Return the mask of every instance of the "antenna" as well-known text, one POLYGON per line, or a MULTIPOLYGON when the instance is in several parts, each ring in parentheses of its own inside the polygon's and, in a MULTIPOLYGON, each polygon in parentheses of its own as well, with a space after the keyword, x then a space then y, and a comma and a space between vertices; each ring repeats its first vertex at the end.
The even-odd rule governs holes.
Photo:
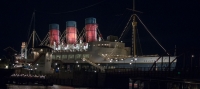
POLYGON ((131 10, 135 11, 135 0, 133 0, 133 9, 131 10))
POLYGON ((135 10, 135 0, 133 0, 133 8, 132 9, 126 8, 128 10, 133 11, 133 13, 134 15, 134 12, 143 13, 143 12, 135 10))

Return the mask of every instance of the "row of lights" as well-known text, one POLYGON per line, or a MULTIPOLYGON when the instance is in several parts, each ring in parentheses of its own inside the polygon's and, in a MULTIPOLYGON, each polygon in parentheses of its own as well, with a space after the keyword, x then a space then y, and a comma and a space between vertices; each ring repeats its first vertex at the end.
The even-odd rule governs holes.
MULTIPOLYGON (((117 57, 127 57, 129 56, 122 55, 109 55, 110 56, 114 57, 112 56, 117 57)), ((109 54, 102 54, 102 56, 106 56, 109 54)))

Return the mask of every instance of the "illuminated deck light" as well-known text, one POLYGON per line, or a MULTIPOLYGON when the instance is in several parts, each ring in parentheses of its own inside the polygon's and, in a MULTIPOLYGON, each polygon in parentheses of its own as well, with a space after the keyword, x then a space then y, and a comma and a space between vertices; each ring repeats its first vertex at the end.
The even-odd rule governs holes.
POLYGON ((194 57, 194 55, 191 56, 194 57))
POLYGON ((137 60, 137 58, 133 58, 136 60, 137 60))

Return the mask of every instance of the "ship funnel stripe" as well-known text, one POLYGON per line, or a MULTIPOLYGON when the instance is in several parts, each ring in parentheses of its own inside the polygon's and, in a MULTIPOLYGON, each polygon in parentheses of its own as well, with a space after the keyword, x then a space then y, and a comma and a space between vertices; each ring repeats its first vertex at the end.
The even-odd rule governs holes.
POLYGON ((85 24, 96 24, 96 18, 90 17, 91 18, 86 18, 85 20, 85 24))
POLYGON ((55 29, 59 30, 59 24, 49 24, 49 30, 55 29))
POLYGON ((66 27, 76 27, 76 21, 67 21, 66 23, 66 27))

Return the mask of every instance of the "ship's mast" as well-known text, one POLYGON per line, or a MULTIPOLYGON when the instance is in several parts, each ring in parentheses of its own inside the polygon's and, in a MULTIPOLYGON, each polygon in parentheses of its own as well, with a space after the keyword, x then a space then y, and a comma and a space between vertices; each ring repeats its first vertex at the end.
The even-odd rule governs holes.
POLYGON ((136 37, 137 33, 136 35, 137 31, 136 28, 137 22, 135 20, 135 15, 133 15, 133 22, 132 23, 133 27, 132 31, 133 29, 132 34, 132 38, 133 36, 132 41, 132 45, 133 47, 132 48, 133 52, 132 50, 133 54, 133 57, 136 58, 137 57, 136 50, 137 50, 136 47, 137 46, 136 43, 136 37))
POLYGON ((135 59, 137 57, 136 52, 136 32, 137 34, 136 28, 137 22, 136 22, 134 13, 135 9, 135 0, 133 0, 133 18, 132 27, 133 25, 132 34, 132 54, 135 59))
POLYGON ((32 44, 32 48, 34 48, 35 35, 35 12, 33 12, 33 21, 34 19, 33 26, 33 32, 32 35, 33 33, 32 44))

